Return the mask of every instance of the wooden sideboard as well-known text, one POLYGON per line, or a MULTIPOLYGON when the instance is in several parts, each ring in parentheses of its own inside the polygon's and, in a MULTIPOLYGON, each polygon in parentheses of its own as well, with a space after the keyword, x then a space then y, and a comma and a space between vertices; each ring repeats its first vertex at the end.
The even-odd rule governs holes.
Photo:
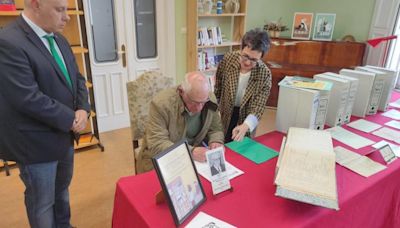
POLYGON ((272 72, 272 86, 270 95, 266 105, 276 107, 277 105, 279 90, 278 83, 286 76, 297 76, 312 77, 316 74, 326 72, 333 72, 338 73, 343 68, 352 68, 362 64, 366 45, 365 43, 353 42, 318 41, 304 40, 297 40, 281 38, 271 39, 271 48, 267 54, 263 57, 263 61, 268 65, 272 72))

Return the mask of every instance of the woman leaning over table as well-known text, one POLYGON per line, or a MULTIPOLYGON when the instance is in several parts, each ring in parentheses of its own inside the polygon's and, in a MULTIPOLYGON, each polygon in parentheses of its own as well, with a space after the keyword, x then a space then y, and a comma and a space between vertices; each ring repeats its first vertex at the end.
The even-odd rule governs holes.
POLYGON ((270 47, 270 40, 266 32, 259 29, 254 29, 247 32, 242 39, 241 50, 229 52, 224 57, 218 67, 216 74, 215 94, 218 100, 222 123, 224 128, 225 142, 236 141, 241 141, 244 136, 253 136, 258 123, 264 112, 271 87, 271 72, 261 59, 270 47))

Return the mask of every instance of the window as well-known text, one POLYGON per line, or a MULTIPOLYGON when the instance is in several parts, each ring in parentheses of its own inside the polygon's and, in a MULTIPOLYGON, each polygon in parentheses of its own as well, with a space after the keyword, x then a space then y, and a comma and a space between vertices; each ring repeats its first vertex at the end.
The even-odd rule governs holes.
POLYGON ((114 0, 91 0, 90 3, 90 19, 93 41, 95 61, 101 63, 114 61, 118 60, 116 32, 115 32, 114 9, 114 0))
POLYGON ((157 57, 157 40, 156 27, 155 0, 134 0, 135 10, 135 17, 136 25, 135 23, 136 39, 137 55, 138 59, 154 58, 157 57))

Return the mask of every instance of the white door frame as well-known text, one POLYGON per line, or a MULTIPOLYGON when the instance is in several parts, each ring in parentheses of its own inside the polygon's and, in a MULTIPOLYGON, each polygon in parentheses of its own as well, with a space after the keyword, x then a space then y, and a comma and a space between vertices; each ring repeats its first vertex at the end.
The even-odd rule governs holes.
MULTIPOLYGON (((153 67, 160 70, 164 75, 175 79, 176 66, 175 53, 175 2, 168 0, 156 0, 156 10, 157 42, 158 58, 138 60, 136 56, 136 41, 132 41, 136 36, 128 29, 119 35, 118 27, 131 28, 125 26, 135 26, 134 18, 129 21, 124 18, 127 12, 119 7, 130 6, 133 11, 133 0, 124 0, 124 2, 118 2, 118 11, 124 15, 115 15, 116 30, 118 42, 118 50, 121 49, 121 44, 125 44, 127 59, 127 68, 125 68, 125 77, 114 83, 104 72, 104 78, 108 78, 101 81, 100 86, 105 88, 104 94, 100 96, 100 90, 95 91, 95 100, 98 105, 102 102, 102 107, 103 112, 98 114, 98 124, 100 132, 117 129, 123 127, 129 127, 129 117, 125 114, 128 110, 127 105, 126 87, 125 85, 126 81, 135 80, 140 72, 140 70, 152 70, 153 67), (118 103, 118 107, 120 112, 115 114, 122 116, 115 119, 115 124, 104 119, 104 124, 102 125, 101 117, 108 118, 113 116, 113 103, 118 103), (114 97, 109 95, 114 93, 118 88, 119 97, 123 100, 117 101, 108 101, 114 97), (150 65, 156 61, 158 66, 150 65), (96 98, 102 98, 102 101, 97 101, 96 98), (174 58, 167 58, 172 56, 174 58)), ((88 39, 91 39, 89 11, 85 13, 88 39)), ((93 70, 97 65, 94 60, 92 47, 89 42, 88 48, 93 70)), ((86 11, 88 8, 88 3, 84 3, 86 11)), ((107 64, 99 64, 99 66, 106 66, 107 64)), ((118 51, 120 56, 123 51, 118 51)), ((120 57, 118 63, 122 61, 120 57)), ((110 66, 115 64, 110 62, 110 66)))
MULTIPOLYGON (((371 23, 369 35, 369 39, 377 37, 384 37, 392 35, 396 18, 397 12, 400 2, 400 0, 376 0, 375 5, 373 17, 371 23)), ((386 42, 383 42, 373 49, 370 45, 367 45, 366 57, 365 61, 367 65, 383 66, 384 63, 382 62, 385 57, 385 52, 386 42)))

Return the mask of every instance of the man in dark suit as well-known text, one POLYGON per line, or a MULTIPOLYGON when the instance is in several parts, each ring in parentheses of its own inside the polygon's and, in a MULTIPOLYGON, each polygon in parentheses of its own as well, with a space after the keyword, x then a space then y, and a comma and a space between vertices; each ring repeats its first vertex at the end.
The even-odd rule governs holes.
POLYGON ((215 153, 210 156, 211 162, 210 160, 211 165, 210 170, 211 168, 211 175, 213 176, 220 173, 220 172, 224 172, 226 169, 225 170, 225 165, 221 158, 222 155, 219 153, 215 153))
POLYGON ((70 46, 65 38, 59 34, 63 29, 70 18, 67 14, 67 0, 25 0, 25 8, 22 14, 12 23, 0 31, 0 136, 0 151, 4 153, 6 159, 16 161, 20 170, 20 176, 25 185, 25 203, 29 220, 31 227, 70 227, 69 185, 72 178, 73 168, 73 140, 86 125, 90 107, 88 103, 87 90, 85 86, 85 80, 80 73, 70 46))

